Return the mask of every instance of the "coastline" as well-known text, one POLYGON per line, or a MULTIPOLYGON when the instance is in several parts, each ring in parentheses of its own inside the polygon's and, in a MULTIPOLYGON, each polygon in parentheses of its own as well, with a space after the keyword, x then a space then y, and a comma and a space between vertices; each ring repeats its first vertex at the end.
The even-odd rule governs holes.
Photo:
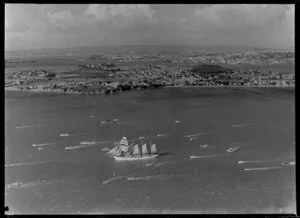
POLYGON ((28 89, 30 90, 23 89, 16 87, 11 87, 9 88, 5 88, 5 91, 21 92, 25 92, 40 93, 50 93, 67 94, 84 94, 82 93, 67 92, 61 91, 63 90, 59 90, 51 89, 53 90, 45 89, 28 89))
MULTIPOLYGON (((40 93, 51 93, 64 94, 83 95, 111 95, 118 94, 123 92, 125 91, 117 91, 113 93, 99 93, 79 92, 70 92, 58 89, 39 89, 41 88, 33 89, 22 89, 18 87, 8 87, 10 88, 5 87, 5 91, 17 91, 21 92, 40 93)), ((157 87, 160 88, 295 88, 295 85, 284 85, 286 86, 280 85, 281 86, 275 85, 249 85, 251 86, 246 85, 226 86, 214 86, 216 85, 208 86, 202 86, 194 85, 192 86, 167 86, 157 87)), ((141 90, 148 89, 150 88, 146 88, 142 89, 134 89, 137 90, 141 90)), ((132 90, 127 90, 130 91, 132 90)))
POLYGON ((295 88, 295 85, 284 85, 286 86, 280 85, 281 86, 275 85, 239 85, 231 86, 233 85, 223 86, 215 86, 217 85, 205 86, 194 85, 192 86, 165 86, 162 88, 192 88, 190 87, 199 88, 276 88, 274 87, 281 88, 295 88))

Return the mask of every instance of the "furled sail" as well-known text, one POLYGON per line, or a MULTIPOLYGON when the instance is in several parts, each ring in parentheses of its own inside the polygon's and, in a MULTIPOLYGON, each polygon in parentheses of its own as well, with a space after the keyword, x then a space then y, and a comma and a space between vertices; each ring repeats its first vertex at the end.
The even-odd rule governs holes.
POLYGON ((107 154, 110 154, 116 152, 119 146, 115 146, 114 148, 107 152, 107 154))
POLYGON ((123 137, 120 142, 120 145, 128 146, 128 141, 126 137, 123 137))
POLYGON ((121 152, 121 147, 120 146, 116 146, 116 147, 107 153, 108 154, 113 155, 111 156, 119 155, 121 152))
POLYGON ((142 146, 142 154, 148 154, 147 146, 148 145, 144 144, 142 146))
POLYGON ((117 151, 112 155, 117 156, 121 154, 121 148, 119 147, 117 151))
POLYGON ((133 155, 139 155, 140 153, 140 151, 137 143, 135 146, 134 144, 133 151, 133 155))
POLYGON ((156 146, 156 144, 152 144, 151 147, 151 153, 157 153, 156 146))

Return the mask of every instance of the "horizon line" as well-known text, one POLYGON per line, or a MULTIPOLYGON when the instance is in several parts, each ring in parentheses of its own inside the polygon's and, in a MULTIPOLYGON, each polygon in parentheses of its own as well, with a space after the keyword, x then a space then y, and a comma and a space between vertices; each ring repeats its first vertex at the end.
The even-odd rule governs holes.
POLYGON ((267 49, 288 50, 295 50, 295 46, 288 47, 284 48, 273 47, 257 46, 239 45, 227 44, 143 44, 137 45, 139 44, 126 44, 122 45, 107 45, 87 46, 81 46, 61 47, 40 48, 26 49, 12 49, 8 50, 4 49, 5 52, 25 52, 47 50, 59 50, 70 49, 91 48, 98 48, 105 47, 103 48, 116 47, 135 47, 142 46, 149 47, 154 46, 152 47, 159 46, 174 46, 178 47, 178 46, 182 47, 189 46, 195 46, 200 47, 198 46, 209 47, 230 47, 234 48, 234 47, 238 48, 242 48, 263 49, 267 49))

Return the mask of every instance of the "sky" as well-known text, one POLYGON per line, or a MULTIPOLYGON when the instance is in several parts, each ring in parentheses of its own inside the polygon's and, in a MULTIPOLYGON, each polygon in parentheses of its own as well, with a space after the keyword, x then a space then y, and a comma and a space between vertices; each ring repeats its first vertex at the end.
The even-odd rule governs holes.
POLYGON ((194 5, 176 5, 120 4, 115 5, 91 4, 83 4, 79 5, 71 4, 66 5, 60 4, 5 4, 5 50, 19 50, 49 48, 87 47, 92 46, 127 45, 232 45, 258 47, 283 48, 294 48, 294 40, 295 9, 294 5, 283 4, 279 5, 247 4, 222 4, 206 5, 202 4, 194 5))

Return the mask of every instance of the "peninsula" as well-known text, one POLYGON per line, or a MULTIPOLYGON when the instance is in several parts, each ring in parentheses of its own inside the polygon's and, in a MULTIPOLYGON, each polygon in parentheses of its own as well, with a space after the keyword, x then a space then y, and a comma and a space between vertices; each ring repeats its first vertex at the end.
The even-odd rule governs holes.
POLYGON ((229 52, 219 51, 210 52, 198 50, 192 51, 191 50, 179 52, 164 52, 140 54, 117 53, 115 54, 93 54, 89 56, 81 55, 81 59, 62 59, 48 58, 48 60, 41 58, 33 58, 29 60, 5 60, 5 90, 19 90, 43 92, 41 91, 53 92, 83 94, 113 94, 129 90, 150 88, 169 87, 187 87, 192 86, 203 87, 292 87, 295 85, 294 62, 294 53, 289 51, 263 50, 237 50, 229 52), (63 70, 57 70, 55 65, 56 61, 59 66, 64 66, 63 70), (72 60, 71 67, 67 69, 65 65, 69 65, 72 60))

